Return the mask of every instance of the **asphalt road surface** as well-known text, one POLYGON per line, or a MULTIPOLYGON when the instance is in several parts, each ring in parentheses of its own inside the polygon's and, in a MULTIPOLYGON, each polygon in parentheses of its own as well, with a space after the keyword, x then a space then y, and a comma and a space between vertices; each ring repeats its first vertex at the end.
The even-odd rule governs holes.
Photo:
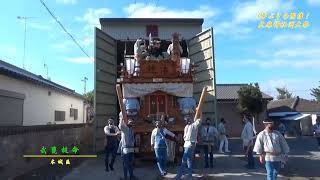
MULTIPOLYGON (((232 152, 229 154, 214 154, 214 167, 210 169, 203 169, 203 158, 197 155, 194 164, 193 179, 238 179, 258 180, 266 179, 266 173, 263 165, 258 164, 256 157, 256 168, 252 170, 249 170, 245 168, 246 163, 244 155, 242 154, 241 145, 241 140, 236 138, 229 140, 230 148, 232 152)), ((278 179, 320 179, 320 150, 316 145, 316 140, 311 137, 300 137, 296 138, 287 138, 291 150, 288 163, 284 169, 282 169, 278 179)), ((117 180, 123 177, 121 161, 118 155, 115 165, 115 171, 111 172, 106 172, 104 166, 104 153, 96 159, 87 159, 62 178, 64 180, 99 180, 108 179, 117 180)), ((169 165, 169 173, 164 177, 159 177, 159 173, 156 164, 151 161, 146 161, 144 162, 138 162, 134 170, 135 176, 140 180, 174 179, 178 166, 173 164, 169 165)))

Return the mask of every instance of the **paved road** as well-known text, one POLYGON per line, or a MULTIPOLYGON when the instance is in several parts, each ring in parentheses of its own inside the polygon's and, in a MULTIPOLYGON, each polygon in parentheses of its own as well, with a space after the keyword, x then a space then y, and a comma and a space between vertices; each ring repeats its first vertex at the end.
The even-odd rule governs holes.
MULTIPOLYGON (((257 165, 257 168, 253 170, 248 170, 244 167, 246 163, 244 158, 241 154, 241 141, 238 139, 231 139, 230 141, 232 153, 228 155, 216 154, 214 157, 214 168, 210 169, 202 169, 202 158, 196 157, 194 168, 194 179, 232 179, 230 180, 246 179, 259 180, 266 179, 266 174, 263 165, 257 165)), ((320 151, 316 146, 315 139, 308 137, 302 137, 298 138, 291 138, 287 139, 290 147, 291 148, 290 159, 287 166, 281 173, 280 179, 320 179, 320 151)), ((98 159, 92 159, 84 161, 81 165, 75 168, 67 175, 62 179, 67 180, 85 180, 120 179, 122 176, 122 167, 118 156, 115 166, 116 171, 108 173, 104 171, 104 158, 102 154, 98 159)), ((134 171, 139 180, 145 180, 162 179, 158 177, 158 171, 156 165, 151 162, 144 162, 138 164, 134 171)), ((176 174, 177 166, 169 166, 169 173, 164 179, 173 179, 176 174)))

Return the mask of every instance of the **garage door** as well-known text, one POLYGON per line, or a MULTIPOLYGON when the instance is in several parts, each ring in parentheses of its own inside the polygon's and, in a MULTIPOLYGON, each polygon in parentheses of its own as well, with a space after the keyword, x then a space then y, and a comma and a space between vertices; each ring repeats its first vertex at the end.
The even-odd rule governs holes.
POLYGON ((18 93, 10 91, 2 90, 0 88, 0 126, 21 126, 23 122, 23 104, 25 97, 23 94, 18 93))

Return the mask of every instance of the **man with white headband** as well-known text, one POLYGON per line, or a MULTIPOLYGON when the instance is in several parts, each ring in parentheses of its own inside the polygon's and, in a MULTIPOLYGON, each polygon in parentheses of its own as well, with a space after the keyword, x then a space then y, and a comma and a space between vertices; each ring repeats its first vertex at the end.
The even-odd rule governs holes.
POLYGON ((267 180, 276 180, 277 178, 278 172, 282 163, 286 162, 288 155, 289 151, 289 147, 285 139, 281 133, 275 130, 274 129, 274 124, 273 120, 269 119, 264 120, 263 122, 265 126, 265 129, 258 134, 253 150, 255 152, 259 155, 259 159, 261 164, 265 163, 265 165, 267 173, 267 180))

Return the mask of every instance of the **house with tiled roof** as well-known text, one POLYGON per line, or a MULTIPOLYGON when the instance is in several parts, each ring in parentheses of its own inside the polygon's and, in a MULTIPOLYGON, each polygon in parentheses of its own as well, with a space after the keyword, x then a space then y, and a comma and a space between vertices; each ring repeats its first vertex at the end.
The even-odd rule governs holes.
POLYGON ((30 72, 8 63, 1 60, 0 61, 0 126, 28 126, 52 124, 76 124, 85 122, 85 118, 86 116, 84 100, 83 96, 68 88, 46 79, 39 75, 34 74, 30 72))
MULTIPOLYGON (((243 126, 242 121, 243 116, 240 113, 237 107, 238 103, 238 92, 242 86, 248 86, 248 84, 218 84, 216 85, 217 105, 217 110, 219 119, 223 117, 227 122, 226 127, 229 134, 231 136, 240 137, 243 126)), ((263 128, 262 120, 266 119, 267 102, 273 100, 273 97, 263 92, 262 91, 262 96, 264 100, 265 104, 263 106, 263 110, 259 115, 259 121, 256 126, 257 130, 261 130, 262 126, 263 128)))
POLYGON ((268 116, 273 119, 277 121, 282 122, 289 128, 289 133, 293 134, 312 135, 312 126, 315 122, 318 116, 320 116, 320 103, 313 101, 301 98, 298 96, 293 98, 272 101, 267 105, 268 112, 268 116))

